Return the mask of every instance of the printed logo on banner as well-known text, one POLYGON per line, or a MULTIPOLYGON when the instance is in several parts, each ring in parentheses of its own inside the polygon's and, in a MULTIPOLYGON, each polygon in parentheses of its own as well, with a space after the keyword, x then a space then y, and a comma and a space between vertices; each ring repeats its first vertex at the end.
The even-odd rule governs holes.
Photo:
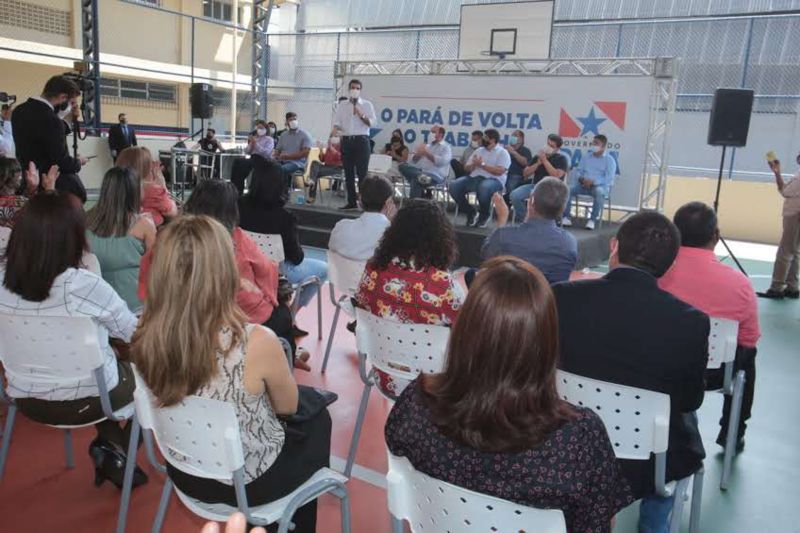
POLYGON ((576 116, 574 119, 563 107, 560 109, 559 128, 559 136, 566 138, 575 138, 582 137, 586 135, 596 135, 601 133, 601 126, 604 122, 609 121, 613 124, 621 131, 625 131, 625 123, 627 107, 627 103, 619 101, 596 101, 585 116, 576 116), (603 116, 598 116, 595 109, 599 109, 603 116))

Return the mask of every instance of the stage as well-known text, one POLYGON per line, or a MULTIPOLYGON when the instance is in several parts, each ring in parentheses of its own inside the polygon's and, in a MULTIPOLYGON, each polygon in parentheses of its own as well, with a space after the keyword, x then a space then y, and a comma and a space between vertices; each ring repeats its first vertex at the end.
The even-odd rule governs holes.
MULTIPOLYGON (((328 191, 324 191, 324 202, 318 201, 314 204, 296 204, 297 193, 292 194, 291 202, 285 206, 296 216, 300 229, 300 237, 302 245, 327 248, 331 230, 338 221, 344 218, 355 218, 359 216, 360 211, 341 211, 336 208, 345 204, 344 199, 328 191)), ((604 264, 609 256, 609 242, 616 233, 618 225, 605 222, 598 228, 591 231, 583 229, 584 220, 574 219, 575 227, 568 229, 577 238, 579 257, 576 270, 604 264)), ((459 251, 455 267, 465 266, 475 267, 481 264, 480 249, 483 241, 494 229, 493 222, 486 228, 468 228, 463 225, 466 220, 460 215, 455 226, 459 251)), ((452 220, 452 209, 448 213, 452 220)))

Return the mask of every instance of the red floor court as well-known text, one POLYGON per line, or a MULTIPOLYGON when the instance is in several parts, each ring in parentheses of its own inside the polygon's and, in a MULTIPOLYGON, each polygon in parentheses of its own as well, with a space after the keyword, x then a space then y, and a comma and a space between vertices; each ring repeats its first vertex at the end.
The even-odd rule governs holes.
MULTIPOLYGON (((0 486, 0 531, 17 533, 51 531, 76 532, 109 532, 115 529, 120 492, 109 482, 98 488, 93 487, 93 469, 86 449, 95 432, 91 428, 74 431, 76 468, 68 471, 64 465, 63 439, 60 431, 35 424, 18 415, 4 478, 0 486)), ((346 457, 363 385, 358 375, 354 336, 345 329, 344 314, 340 319, 327 371, 324 377, 319 371, 334 310, 325 287, 323 293, 323 340, 317 341, 316 301, 300 313, 299 324, 312 333, 301 344, 312 352, 312 372, 295 371, 299 383, 324 387, 339 394, 339 400, 330 407, 333 422, 332 451, 334 468, 343 469, 343 461, 336 459, 346 457)), ((390 531, 385 492, 380 486, 386 471, 386 455, 382 429, 391 404, 373 390, 361 437, 353 478, 349 483, 354 532, 382 533, 390 531)), ((127 530, 133 532, 149 531, 160 496, 162 476, 150 468, 142 452, 137 463, 145 468, 150 477, 150 483, 133 491, 127 530)), ((164 526, 164 532, 197 532, 204 522, 188 511, 173 497, 164 526)), ((320 501, 318 532, 340 533, 338 500, 324 495, 320 501)), ((6 419, 3 411, 0 424, 6 419)))

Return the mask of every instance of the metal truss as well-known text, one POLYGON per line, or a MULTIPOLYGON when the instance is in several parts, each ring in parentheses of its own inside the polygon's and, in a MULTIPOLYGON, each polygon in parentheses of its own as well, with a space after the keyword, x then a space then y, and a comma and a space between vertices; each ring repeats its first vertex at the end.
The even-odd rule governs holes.
POLYGON ((275 0, 253 0, 251 72, 251 90, 252 94, 251 105, 251 112, 253 119, 266 119, 267 109, 267 87, 269 71, 269 48, 267 32, 272 10, 275 4, 275 0))
POLYGON ((337 93, 346 78, 362 75, 450 75, 550 77, 654 77, 650 106, 650 121, 648 131, 639 206, 640 210, 662 210, 667 180, 669 145, 669 135, 677 92, 677 81, 674 76, 677 69, 676 59, 670 58, 593 58, 589 59, 553 59, 531 60, 508 59, 464 60, 416 60, 337 62, 334 69, 335 87, 337 93))
POLYGON ((98 22, 98 0, 81 0, 81 9, 83 61, 87 69, 83 74, 90 83, 83 84, 82 101, 83 119, 88 134, 99 135, 101 126, 101 101, 99 92, 100 84, 100 52, 98 22))

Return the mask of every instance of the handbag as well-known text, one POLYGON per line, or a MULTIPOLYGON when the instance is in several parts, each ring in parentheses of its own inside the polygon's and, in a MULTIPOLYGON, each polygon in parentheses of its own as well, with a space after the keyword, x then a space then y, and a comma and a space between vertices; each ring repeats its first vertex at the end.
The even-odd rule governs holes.
POLYGON ((331 404, 338 400, 338 396, 336 393, 323 389, 302 385, 298 385, 298 407, 296 413, 282 419, 288 424, 300 424, 309 421, 317 416, 331 404))

